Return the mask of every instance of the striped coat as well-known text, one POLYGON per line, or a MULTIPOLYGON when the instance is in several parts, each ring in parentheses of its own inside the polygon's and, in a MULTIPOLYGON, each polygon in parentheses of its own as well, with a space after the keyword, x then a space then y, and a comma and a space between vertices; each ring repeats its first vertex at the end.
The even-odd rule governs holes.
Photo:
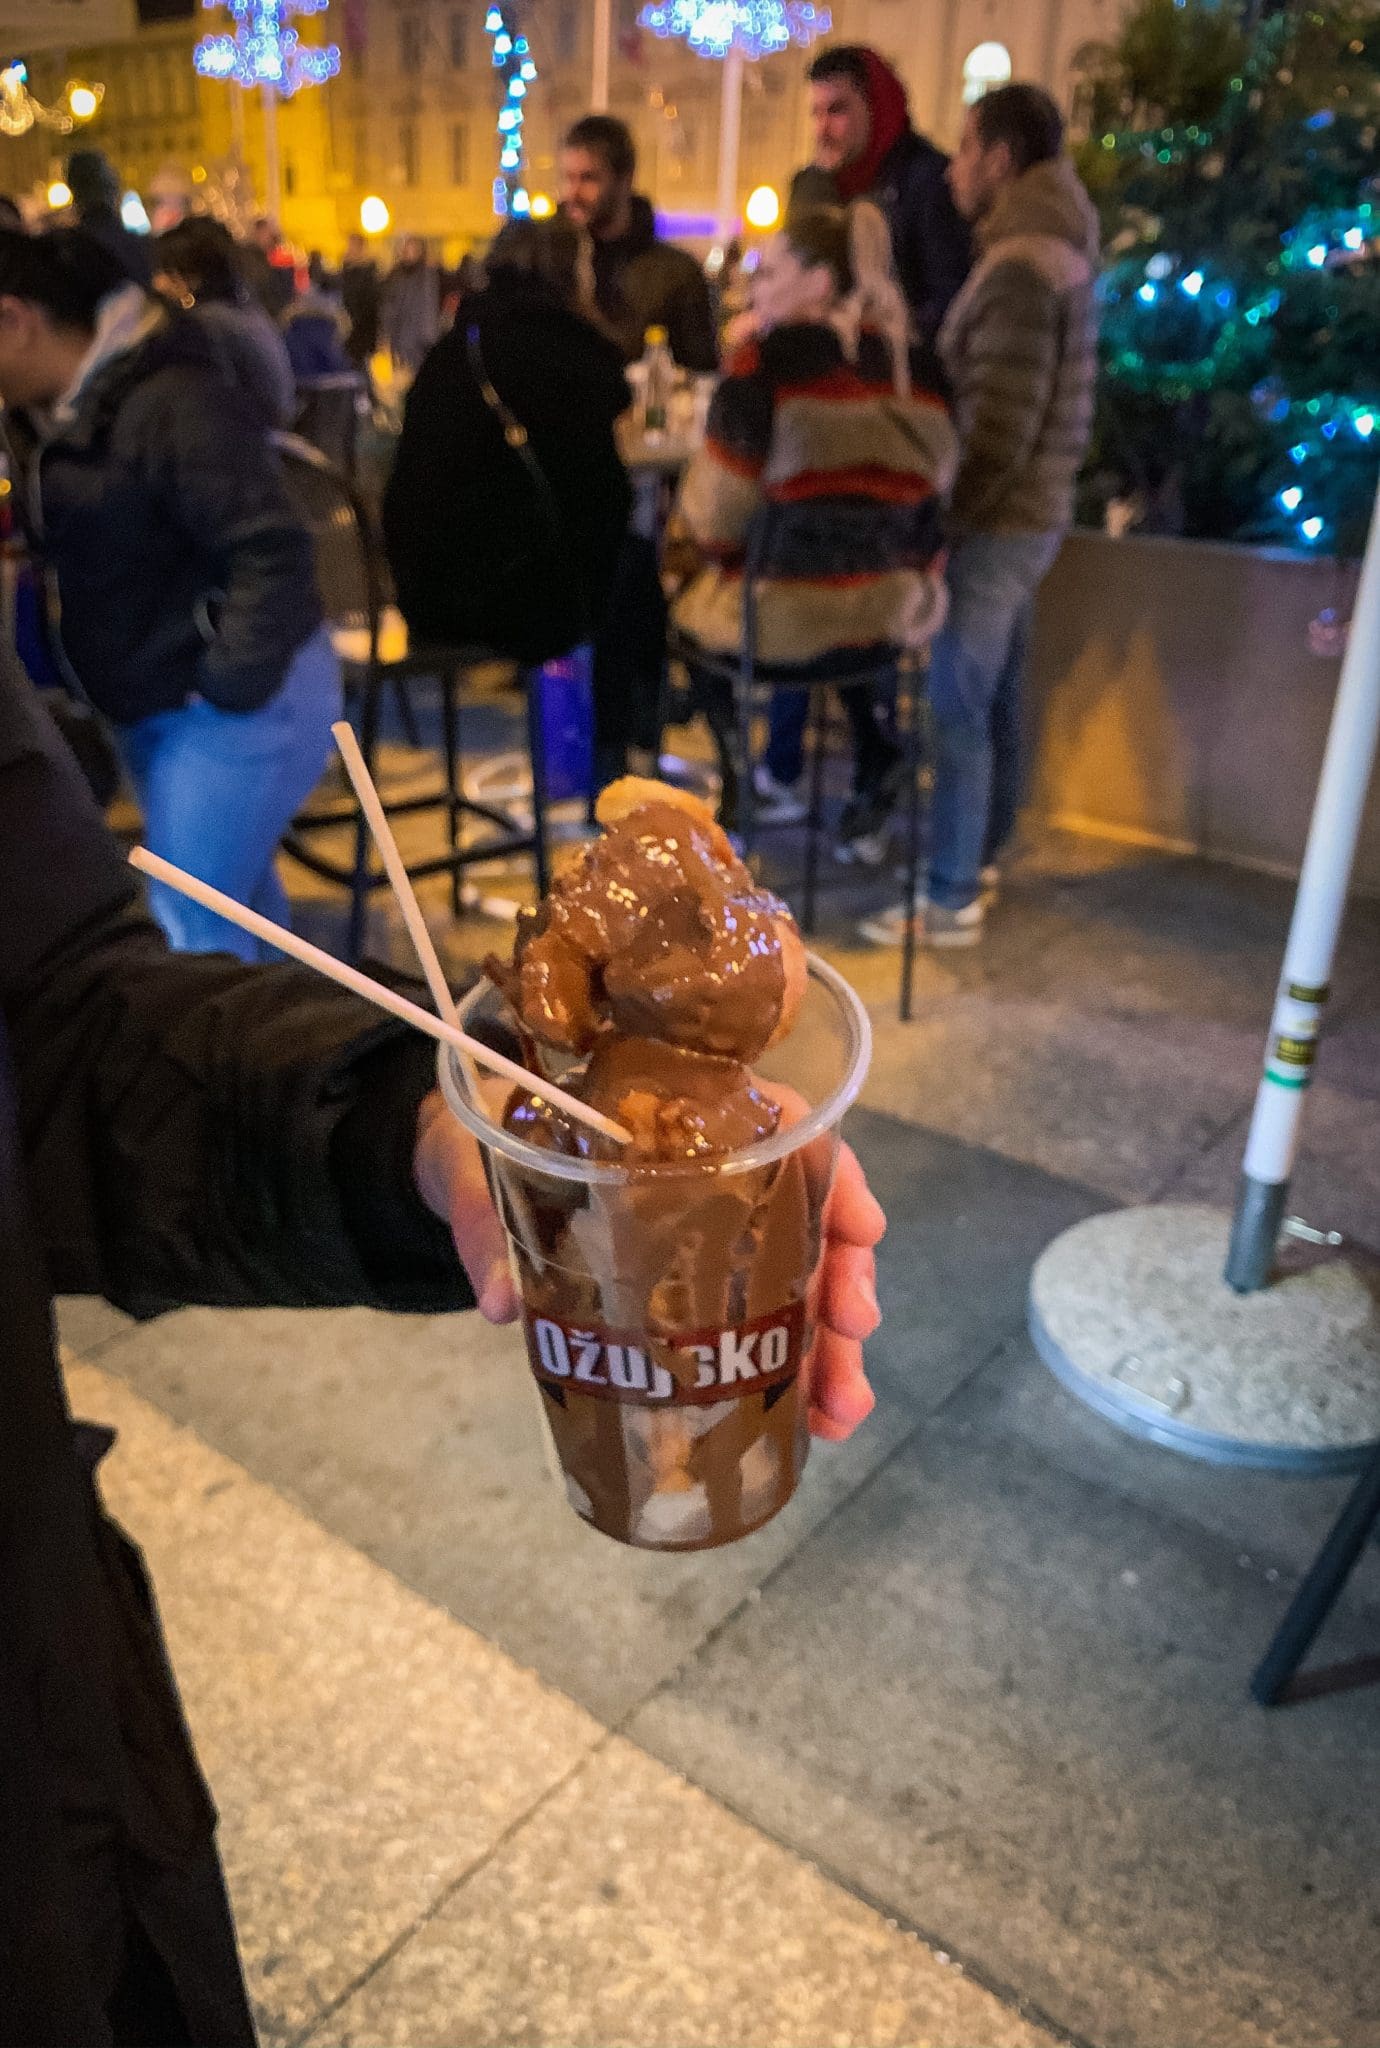
POLYGON ((839 655, 843 661, 883 645, 921 645, 941 623, 944 602, 939 560, 942 498, 952 480, 957 446, 947 407, 935 391, 918 386, 907 399, 894 393, 888 351, 879 336, 864 330, 852 364, 831 325, 801 324, 779 328, 733 358, 711 405, 706 443, 685 474, 679 515, 709 562, 675 603, 677 625, 713 653, 737 650, 742 633, 743 567, 751 528, 758 548, 757 655, 762 663, 793 668, 839 655))

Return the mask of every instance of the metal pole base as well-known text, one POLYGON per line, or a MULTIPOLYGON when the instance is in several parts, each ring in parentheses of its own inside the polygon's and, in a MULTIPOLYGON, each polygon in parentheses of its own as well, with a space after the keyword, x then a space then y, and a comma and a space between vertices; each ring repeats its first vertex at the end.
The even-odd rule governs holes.
POLYGON ((1227 1213, 1203 1206, 1166 1204, 1112 1212, 1087 1219, 1052 1242, 1034 1266, 1029 1295, 1029 1332, 1045 1363, 1073 1393, 1109 1420, 1133 1434, 1213 1462, 1316 1473, 1356 1470, 1372 1453, 1380 1437, 1380 1283, 1359 1255, 1326 1254, 1243 1298, 1221 1278, 1229 1224, 1227 1213))
POLYGON ((1239 1294, 1254 1293, 1267 1285, 1272 1270, 1288 1192, 1288 1181, 1270 1184, 1243 1173, 1240 1182, 1224 1277, 1228 1285, 1239 1294))

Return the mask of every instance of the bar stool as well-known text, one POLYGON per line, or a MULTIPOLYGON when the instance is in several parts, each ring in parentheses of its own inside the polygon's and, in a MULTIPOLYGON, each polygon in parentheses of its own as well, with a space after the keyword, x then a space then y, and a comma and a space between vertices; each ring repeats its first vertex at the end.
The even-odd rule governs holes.
MULTIPOLYGON (((406 723, 412 716, 406 685, 417 676, 436 678, 440 693, 444 782, 439 790, 383 804, 389 816, 444 809, 448 851, 407 865, 412 880, 448 873, 453 915, 460 914, 460 882, 465 869, 479 862, 531 853, 537 892, 544 895, 549 883, 544 743, 541 694, 534 671, 519 671, 526 702, 527 747, 532 775, 532 829, 519 828, 505 811, 469 799, 462 788, 461 705, 465 677, 472 669, 508 659, 489 647, 426 646, 411 641, 401 615, 386 599, 387 575, 383 550, 367 508, 343 472, 307 442, 294 435, 276 432, 272 437, 292 499, 313 539, 318 588, 349 693, 356 699, 359 746, 374 776, 384 688, 392 688, 406 723), (464 816, 476 817, 495 829, 479 843, 462 846, 459 827, 464 816)), ((314 874, 349 890, 348 958, 360 958, 369 895, 387 884, 385 875, 374 868, 368 824, 353 796, 297 814, 283 842, 285 852, 314 874), (346 825, 354 829, 354 852, 349 862, 329 856, 310 844, 315 835, 346 825)))
MULTIPOLYGON (((921 825, 920 783, 927 656, 909 649, 890 649, 820 680, 786 680, 759 671, 756 652, 758 570, 765 539, 765 522, 758 521, 751 535, 743 573, 743 634, 737 654, 713 655, 672 627, 670 654, 690 668, 727 684, 732 692, 734 713, 730 763, 737 786, 736 827, 745 858, 751 859, 759 833, 753 779, 755 722, 769 710, 772 694, 781 689, 808 689, 810 699, 808 738, 808 805, 800 924, 806 935, 813 935, 817 903, 819 844, 823 828, 823 773, 829 723, 828 691, 856 685, 871 687, 895 674, 897 717, 906 775, 904 901, 913 903, 919 886, 921 825)), ((901 1021, 911 1020, 915 955, 914 918, 905 921, 902 949, 899 1006, 901 1021)))

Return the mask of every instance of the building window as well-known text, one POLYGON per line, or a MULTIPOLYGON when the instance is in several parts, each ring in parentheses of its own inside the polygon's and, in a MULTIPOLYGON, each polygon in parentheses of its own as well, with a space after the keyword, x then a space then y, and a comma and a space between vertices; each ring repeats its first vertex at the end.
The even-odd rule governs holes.
POLYGON ((466 67, 468 52, 468 19, 465 13, 456 10, 449 15, 449 52, 450 64, 453 69, 462 70, 466 67))
POLYGON ((348 45, 348 55, 349 71, 351 78, 357 82, 363 80, 365 73, 365 49, 362 43, 348 45))
POLYGON ((354 182, 357 187, 367 188, 370 181, 370 160, 367 131, 362 123, 355 127, 353 139, 354 182))
POLYGON ((1005 45, 996 41, 985 41, 972 48, 964 63, 962 100, 965 106, 972 105, 989 91, 1010 82, 1012 74, 1011 54, 1005 45))
POLYGON ((574 62, 579 55, 579 16, 577 6, 565 3, 557 14, 555 40, 557 61, 565 63, 574 62))
POLYGON ((469 138, 466 124, 457 123, 452 126, 450 142, 451 150, 451 183, 458 187, 465 187, 469 181, 469 138))
POLYGON ((296 192, 297 181, 295 164, 291 160, 287 160, 283 167, 283 189, 286 197, 293 197, 296 192))
POLYGON ((405 73, 414 74, 420 71, 422 63, 422 40, 421 23, 418 17, 408 16, 399 21, 399 47, 401 68, 405 73))
POLYGON ((419 159, 417 129, 414 122, 409 120, 399 124, 399 144, 403 183, 409 187, 416 186, 419 181, 419 159))

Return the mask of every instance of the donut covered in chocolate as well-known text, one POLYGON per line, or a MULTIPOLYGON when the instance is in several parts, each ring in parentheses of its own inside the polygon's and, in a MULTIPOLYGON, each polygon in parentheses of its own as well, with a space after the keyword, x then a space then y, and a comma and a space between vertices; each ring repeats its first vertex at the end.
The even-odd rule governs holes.
POLYGON ((660 782, 630 777, 611 784, 599 798, 595 813, 604 830, 557 878, 541 905, 521 917, 512 968, 496 974, 527 1028, 542 1042, 578 1053, 591 1049, 603 1030, 741 1061, 751 1060, 790 1028, 804 993, 806 956, 787 906, 756 884, 705 803, 660 782))

